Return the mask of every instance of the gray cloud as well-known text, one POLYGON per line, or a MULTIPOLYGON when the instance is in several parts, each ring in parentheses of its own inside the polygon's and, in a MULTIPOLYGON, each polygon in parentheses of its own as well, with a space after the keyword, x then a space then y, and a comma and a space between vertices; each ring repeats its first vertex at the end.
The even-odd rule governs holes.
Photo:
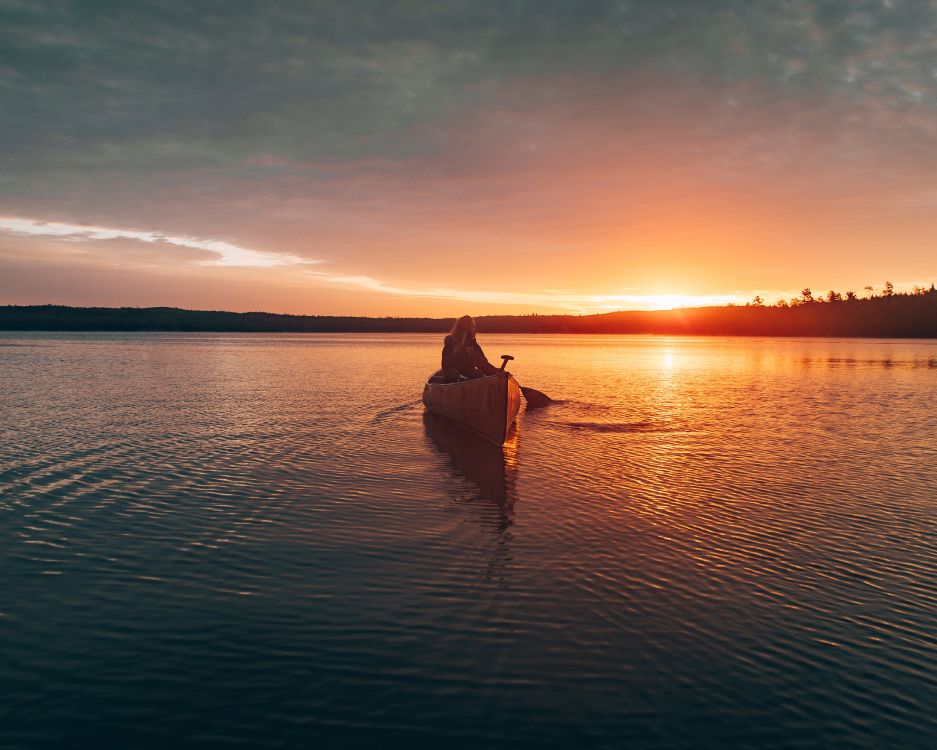
POLYGON ((685 2, 308 2, 0 2, 0 135, 6 144, 2 188, 22 191, 24 179, 42 181, 72 170, 143 172, 195 167, 241 171, 245 158, 267 153, 305 161, 426 156, 446 147, 445 134, 431 124, 465 115, 502 101, 503 86, 515 80, 540 80, 540 94, 575 101, 583 78, 603 79, 607 95, 626 97, 641 93, 630 88, 633 76, 642 71, 661 78, 720 88, 744 81, 766 87, 771 96, 799 97, 814 103, 831 96, 847 98, 855 107, 932 116, 937 85, 933 48, 937 35, 937 10, 926 0, 859 1, 685 2))

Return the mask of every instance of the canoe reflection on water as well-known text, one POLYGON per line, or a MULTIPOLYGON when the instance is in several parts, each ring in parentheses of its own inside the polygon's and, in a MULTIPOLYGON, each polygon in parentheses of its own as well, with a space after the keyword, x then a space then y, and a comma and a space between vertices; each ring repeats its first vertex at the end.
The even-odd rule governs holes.
POLYGON ((474 504, 473 515, 480 515, 479 520, 486 525, 493 525, 496 531, 503 533, 513 524, 514 508, 517 498, 517 455, 519 432, 517 425, 513 426, 503 446, 497 446, 427 411, 423 416, 425 431, 434 448, 447 459, 455 473, 468 480, 478 492, 469 499, 474 504))

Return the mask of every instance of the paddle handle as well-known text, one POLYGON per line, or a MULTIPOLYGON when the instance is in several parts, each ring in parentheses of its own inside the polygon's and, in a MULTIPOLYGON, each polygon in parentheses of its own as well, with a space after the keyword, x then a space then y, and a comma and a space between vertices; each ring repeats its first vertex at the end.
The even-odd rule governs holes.
POLYGON ((514 359, 514 357, 510 355, 501 355, 502 363, 501 368, 502 372, 505 368, 508 362, 514 359))

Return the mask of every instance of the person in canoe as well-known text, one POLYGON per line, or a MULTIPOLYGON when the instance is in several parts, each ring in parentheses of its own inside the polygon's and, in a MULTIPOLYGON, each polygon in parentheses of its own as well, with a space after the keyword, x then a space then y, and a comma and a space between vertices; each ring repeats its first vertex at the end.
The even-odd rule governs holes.
POLYGON ((456 321, 450 333, 446 336, 442 353, 442 372, 446 382, 458 382, 460 378, 473 379, 497 373, 498 368, 489 363, 483 351, 476 341, 476 325, 472 316, 464 315, 456 321))

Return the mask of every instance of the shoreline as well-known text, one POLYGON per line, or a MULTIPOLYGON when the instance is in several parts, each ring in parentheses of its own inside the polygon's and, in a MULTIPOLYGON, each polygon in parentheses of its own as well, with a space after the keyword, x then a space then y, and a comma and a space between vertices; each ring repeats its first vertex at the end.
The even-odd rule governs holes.
MULTIPOLYGON (((753 305, 688 308, 653 311, 625 311, 586 315, 505 315, 476 317, 479 333, 615 335, 813 337, 937 339, 937 293, 927 292, 825 302, 811 301, 782 306, 753 305)), ((0 305, 0 332, 64 332, 261 333, 447 333, 456 318, 291 315, 282 313, 207 311, 167 307, 79 307, 51 305, 0 305)))

